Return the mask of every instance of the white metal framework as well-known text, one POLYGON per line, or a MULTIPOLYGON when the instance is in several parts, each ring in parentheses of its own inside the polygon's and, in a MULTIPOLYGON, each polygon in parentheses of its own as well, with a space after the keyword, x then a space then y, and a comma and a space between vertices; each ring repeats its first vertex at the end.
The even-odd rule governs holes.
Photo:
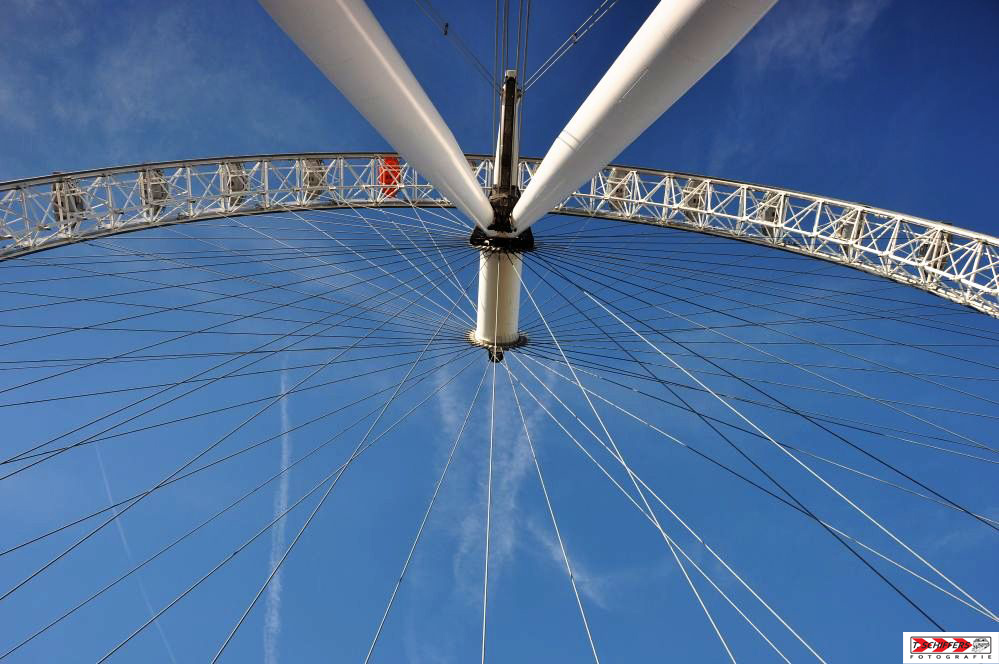
MULTIPOLYGON (((553 213, 596 217, 689 230, 771 246, 850 266, 919 288, 999 318, 999 238, 871 206, 731 180, 623 166, 608 166, 554 209, 553 213)), ((232 157, 169 162, 84 171, 0 183, 0 260, 83 240, 169 224, 288 210, 370 207, 451 206, 438 190, 395 155, 380 153, 312 153, 232 157)), ((492 183, 492 157, 468 155, 471 171, 485 191, 492 183)), ((521 157, 519 173, 521 189, 528 184, 540 161, 521 157)))

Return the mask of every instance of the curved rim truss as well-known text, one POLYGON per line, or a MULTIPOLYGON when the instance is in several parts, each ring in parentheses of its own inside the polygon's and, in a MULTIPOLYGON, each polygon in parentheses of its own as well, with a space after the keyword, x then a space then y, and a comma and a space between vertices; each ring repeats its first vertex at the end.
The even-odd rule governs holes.
MULTIPOLYGON (((88 239, 165 225, 279 211, 371 207, 451 207, 451 203, 404 161, 392 153, 307 153, 232 157, 165 162, 69 173, 0 183, 0 260, 88 239)), ((919 288, 999 318, 999 238, 879 208, 770 187, 696 175, 614 165, 604 168, 551 212, 678 228, 766 245, 853 267, 919 288)), ((477 181, 486 190, 492 181, 492 156, 466 155, 477 181)), ((538 158, 520 158, 520 187, 525 187, 540 164, 538 158)))

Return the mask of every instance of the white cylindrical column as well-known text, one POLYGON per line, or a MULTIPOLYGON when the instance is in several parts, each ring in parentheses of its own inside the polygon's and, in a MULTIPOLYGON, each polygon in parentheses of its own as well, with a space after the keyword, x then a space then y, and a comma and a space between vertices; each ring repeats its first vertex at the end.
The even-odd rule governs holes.
POLYGON ((522 258, 519 253, 496 251, 480 251, 477 321, 473 342, 484 346, 505 348, 516 344, 520 341, 519 326, 519 308, 521 281, 522 258))

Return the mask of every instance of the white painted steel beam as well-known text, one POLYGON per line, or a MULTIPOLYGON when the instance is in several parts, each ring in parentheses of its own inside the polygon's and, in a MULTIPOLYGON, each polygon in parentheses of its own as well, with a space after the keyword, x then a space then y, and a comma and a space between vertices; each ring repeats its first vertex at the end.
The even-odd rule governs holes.
POLYGON ((484 230, 492 221, 493 213, 489 201, 477 183, 453 134, 366 4, 363 0, 259 0, 264 8, 299 47, 396 151, 401 155, 463 212, 484 230))
POLYGON ((568 195, 605 166, 633 141, 735 46, 777 0, 662 0, 592 91, 554 142, 513 210, 513 221, 517 231, 523 231, 565 200, 568 195))

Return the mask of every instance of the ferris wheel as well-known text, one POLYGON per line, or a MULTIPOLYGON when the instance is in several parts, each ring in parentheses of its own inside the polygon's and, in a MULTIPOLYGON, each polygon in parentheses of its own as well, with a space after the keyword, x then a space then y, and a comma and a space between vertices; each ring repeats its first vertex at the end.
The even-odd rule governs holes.
POLYGON ((120 166, 0 183, 0 414, 4 415, 0 496, 6 507, 0 544, 0 662, 41 661, 700 661, 869 661, 860 640, 885 639, 894 653, 902 631, 995 633, 996 485, 999 360, 999 238, 869 205, 734 180, 613 163, 619 154, 730 51, 769 10, 776 0, 662 0, 540 159, 519 154, 522 94, 615 4, 608 0, 532 75, 525 74, 531 1, 497 12, 496 63, 483 71, 495 95, 494 154, 466 154, 364 0, 260 0, 275 21, 396 151, 249 155, 120 166))

